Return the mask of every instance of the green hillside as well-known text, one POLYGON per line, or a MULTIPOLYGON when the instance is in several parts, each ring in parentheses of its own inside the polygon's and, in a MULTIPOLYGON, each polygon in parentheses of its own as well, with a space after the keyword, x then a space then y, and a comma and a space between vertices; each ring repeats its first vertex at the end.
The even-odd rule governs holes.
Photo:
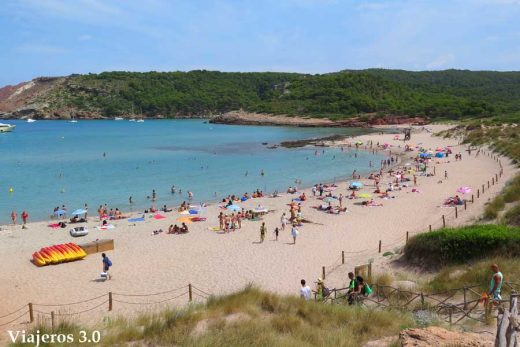
POLYGON ((340 119, 367 113, 376 113, 380 115, 419 115, 433 118, 456 119, 467 117, 520 117, 520 72, 479 72, 452 70, 432 72, 410 72, 406 71, 370 69, 358 71, 347 71, 317 75, 286 73, 228 73, 212 71, 170 72, 149 72, 145 73, 119 72, 70 76, 65 83, 58 86, 42 97, 51 109, 70 108, 82 111, 98 112, 107 116, 135 113, 140 113, 150 116, 162 115, 166 117, 187 116, 200 116, 221 113, 242 108, 248 111, 340 119))

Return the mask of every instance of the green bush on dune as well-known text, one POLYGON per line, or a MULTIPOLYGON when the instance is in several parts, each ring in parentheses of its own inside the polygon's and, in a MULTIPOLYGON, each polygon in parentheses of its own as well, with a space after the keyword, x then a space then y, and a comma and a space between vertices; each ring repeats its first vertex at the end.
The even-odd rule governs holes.
POLYGON ((487 224, 485 225, 474 225, 460 228, 450 229, 442 229, 428 233, 420 234, 410 239, 404 250, 406 260, 413 264, 434 267, 451 264, 462 263, 473 260, 498 255, 506 256, 516 254, 520 251, 520 228, 515 228, 504 226, 487 224))

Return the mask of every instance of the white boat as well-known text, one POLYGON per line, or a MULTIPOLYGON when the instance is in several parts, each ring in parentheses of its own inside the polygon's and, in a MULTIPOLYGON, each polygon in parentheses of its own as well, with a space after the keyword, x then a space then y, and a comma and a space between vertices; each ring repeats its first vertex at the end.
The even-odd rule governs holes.
POLYGON ((144 119, 139 119, 135 122, 144 122, 144 119))
POLYGON ((79 226, 81 227, 75 227, 70 230, 70 235, 73 237, 79 237, 88 235, 88 231, 87 227, 83 226, 79 226))
POLYGON ((115 117, 114 120, 116 121, 120 121, 124 119, 121 117, 115 117))
POLYGON ((128 121, 132 122, 135 122, 135 119, 131 119, 128 121))
POLYGON ((74 119, 73 119, 68 122, 72 123, 77 123, 78 121, 74 119))
POLYGON ((17 126, 15 125, 0 123, 0 133, 9 132, 11 132, 17 126))
POLYGON ((27 121, 27 123, 31 123, 36 122, 36 120, 31 118, 28 118, 27 121))

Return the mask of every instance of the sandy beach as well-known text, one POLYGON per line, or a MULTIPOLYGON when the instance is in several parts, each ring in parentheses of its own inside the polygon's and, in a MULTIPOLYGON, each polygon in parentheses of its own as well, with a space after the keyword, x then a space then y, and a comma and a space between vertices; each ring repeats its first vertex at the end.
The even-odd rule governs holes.
MULTIPOLYGON (((441 216, 445 214, 448 227, 476 221, 481 216, 485 203, 495 196, 517 171, 506 158, 502 158, 503 174, 497 184, 487 187, 487 181, 500 171, 498 162, 487 155, 468 156, 466 145, 459 145, 456 139, 443 139, 416 128, 411 143, 427 148, 452 146, 455 153, 462 153, 462 161, 455 161, 454 155, 434 160, 427 172, 432 172, 435 165, 436 175, 431 177, 417 176, 419 193, 412 193, 413 182, 409 182, 409 186, 393 193, 394 199, 383 200, 375 197, 376 202, 384 203, 382 207, 363 207, 355 203, 363 200, 344 200, 349 213, 332 216, 311 207, 321 204, 307 188, 306 195, 311 197, 301 205, 304 218, 315 222, 301 226, 296 245, 293 246, 289 228, 281 232, 278 241, 274 241, 273 229, 280 224, 281 213, 288 212, 288 203, 298 196, 284 193, 281 197, 253 199, 239 205, 249 210, 260 204, 273 211, 263 217, 268 230, 265 242, 259 243, 261 221, 244 221, 240 230, 226 234, 209 230, 208 227, 218 226, 218 213, 222 210, 215 204, 203 210, 206 221, 189 224, 190 233, 181 235, 160 234, 152 236, 152 231, 161 228, 165 231, 180 215, 177 211, 165 213, 166 219, 158 220, 147 217, 144 223, 131 223, 126 220, 114 221, 115 229, 105 231, 95 230, 99 223, 91 217, 88 226, 90 234, 76 240, 68 234, 69 228, 52 230, 46 222, 30 223, 25 231, 19 226, 2 225, 0 233, 0 260, 2 267, 0 286, 0 316, 13 311, 31 302, 37 304, 60 304, 76 302, 113 292, 124 294, 144 294, 161 292, 185 286, 190 283, 208 293, 221 294, 236 290, 251 282, 265 289, 282 293, 298 293, 300 279, 304 278, 311 282, 321 275, 321 267, 336 263, 343 250, 348 254, 347 265, 353 267, 372 258, 376 260, 382 258, 377 252, 378 242, 382 241, 383 249, 391 249, 403 244, 406 232, 413 234, 442 226, 441 216), (80 261, 38 268, 30 262, 31 254, 42 247, 69 242, 83 243, 105 238, 115 239, 115 250, 107 252, 114 265, 111 271, 113 278, 105 282, 98 281, 101 270, 101 254, 93 254, 80 261), (456 194, 457 188, 463 186, 474 188, 475 202, 459 209, 459 216, 455 218, 454 208, 440 207, 445 199, 456 194), (476 200, 476 190, 486 183, 484 194, 476 200), (448 171, 448 179, 444 179, 444 171, 448 171)), ((133 313, 172 304, 183 304, 187 302, 186 295, 157 305, 128 304, 123 302, 156 302, 174 297, 176 292, 150 297, 119 297, 111 312, 107 311, 106 297, 86 303, 66 307, 36 306, 40 312, 78 312, 101 304, 98 308, 77 317, 85 322, 93 322, 102 317, 133 313)), ((368 134, 348 141, 389 143, 393 155, 402 155, 403 164, 417 155, 417 151, 404 153, 404 142, 395 140, 393 134, 368 134)), ((27 316, 7 326, 0 326, 0 330, 26 327, 27 316)), ((341 182, 333 194, 348 195, 347 182, 341 182)), ((374 189, 371 182, 364 177, 361 181, 367 184, 360 192, 372 193, 374 189)), ((346 279, 337 274, 330 286, 341 286, 346 279)), ((381 189, 394 178, 386 174, 381 182, 381 189)), ((445 125, 427 126, 435 132, 450 127, 445 125)), ((9 320, 0 318, 0 325, 9 320)), ((375 169, 379 169, 379 163, 374 163, 375 169)), ((318 166, 309 170, 321 170, 318 166)), ((471 194, 464 197, 471 199, 471 194)))

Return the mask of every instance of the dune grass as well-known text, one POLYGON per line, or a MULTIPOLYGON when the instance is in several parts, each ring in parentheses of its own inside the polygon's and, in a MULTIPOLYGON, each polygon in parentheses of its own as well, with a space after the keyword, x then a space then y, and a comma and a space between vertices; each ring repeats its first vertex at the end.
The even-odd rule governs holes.
MULTIPOLYGON (((183 309, 167 309, 155 314, 144 314, 134 319, 119 318, 103 326, 101 343, 95 346, 125 345, 129 343, 138 343, 138 345, 223 346, 359 346, 368 340, 390 335, 397 335, 400 330, 415 325, 409 314, 397 311, 386 311, 340 305, 333 305, 303 300, 295 296, 282 296, 262 291, 254 287, 249 286, 234 294, 218 297, 211 297, 205 304, 193 305, 183 309)), ((78 326, 64 326, 57 329, 68 332, 77 330, 78 326)))
MULTIPOLYGON (((520 277, 520 259, 516 258, 511 258, 498 256, 482 259, 471 264, 455 265, 445 267, 441 270, 429 281, 423 285, 424 292, 440 292, 451 289, 460 288, 471 285, 481 285, 480 290, 484 290, 488 288, 489 282, 492 274, 490 269, 490 265, 495 263, 499 265, 500 269, 504 275, 504 281, 509 282, 516 283, 520 277)), ((506 284, 503 288, 503 294, 507 295, 511 290, 506 284)), ((512 286, 519 290, 520 286, 512 286)))
POLYGON ((404 259, 409 263, 420 266, 438 268, 445 265, 458 264, 480 259, 484 257, 515 255, 520 252, 520 228, 503 226, 503 225, 486 224, 482 225, 474 225, 458 228, 437 230, 429 233, 423 233, 411 238, 405 247, 404 252, 404 259))

